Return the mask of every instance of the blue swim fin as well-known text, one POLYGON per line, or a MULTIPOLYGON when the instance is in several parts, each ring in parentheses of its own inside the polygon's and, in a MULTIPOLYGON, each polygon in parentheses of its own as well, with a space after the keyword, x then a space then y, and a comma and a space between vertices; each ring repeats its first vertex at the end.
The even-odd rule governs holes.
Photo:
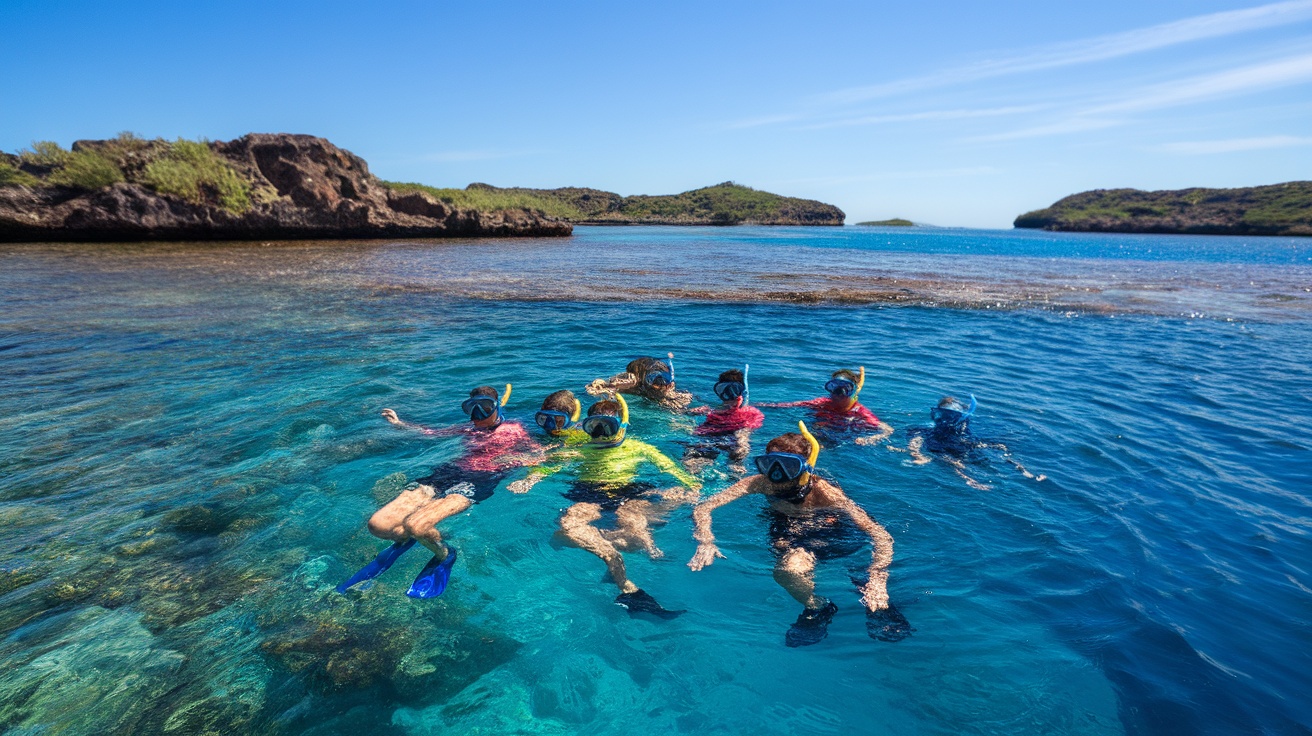
POLYGON ((435 555, 421 571, 407 592, 407 596, 420 599, 432 598, 441 595, 445 590, 449 581, 451 570, 457 558, 456 549, 447 546, 448 553, 444 558, 440 559, 435 555))
POLYGON ((378 554, 376 558, 346 581, 336 587, 336 592, 344 594, 348 589, 357 584, 377 577, 387 570, 407 551, 417 542, 413 537, 403 541, 397 542, 388 547, 378 554))

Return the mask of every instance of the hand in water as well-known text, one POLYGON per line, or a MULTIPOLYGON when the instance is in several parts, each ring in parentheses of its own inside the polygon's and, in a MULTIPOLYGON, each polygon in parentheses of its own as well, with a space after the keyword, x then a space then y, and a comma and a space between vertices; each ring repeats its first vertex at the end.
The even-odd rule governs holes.
POLYGON ((402 423, 395 411, 389 408, 385 408, 380 414, 390 423, 394 425, 400 425, 402 423))
POLYGON ((513 493, 520 494, 528 492, 536 483, 541 478, 524 478, 512 482, 507 485, 507 489, 513 493))
POLYGON ((688 564, 691 570, 698 571, 712 564, 715 558, 725 558, 716 545, 712 544, 700 544, 696 552, 688 564))

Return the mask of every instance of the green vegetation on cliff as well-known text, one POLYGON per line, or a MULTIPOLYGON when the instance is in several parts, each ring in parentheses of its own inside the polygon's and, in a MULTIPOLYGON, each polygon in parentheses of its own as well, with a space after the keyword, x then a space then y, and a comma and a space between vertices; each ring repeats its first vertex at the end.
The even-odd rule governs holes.
POLYGON ((893 218, 891 219, 876 221, 867 221, 856 223, 859 226, 872 226, 895 227, 911 227, 916 226, 912 221, 900 218, 893 218))
POLYGON ((176 195, 196 204, 215 204, 235 213, 241 213, 249 209, 252 191, 245 179, 213 151, 208 141, 192 141, 181 139, 171 142, 162 139, 146 140, 126 131, 113 139, 102 141, 78 141, 70 152, 50 140, 37 142, 16 156, 0 160, 0 186, 19 185, 31 187, 50 186, 92 191, 125 181, 143 185, 159 193, 176 195))
POLYGON ((1259 187, 1228 189, 1193 189, 1162 191, 1144 191, 1132 189, 1094 190, 1069 196, 1044 209, 1026 213, 1015 220, 1015 227, 1067 231, 1212 234, 1259 235, 1312 235, 1312 182, 1299 181, 1259 187))
POLYGON ((397 191, 420 191, 456 206, 495 210, 522 208, 536 210, 574 223, 609 224, 708 224, 713 225, 760 224, 841 225, 845 216, 838 208, 816 201, 781 196, 728 182, 675 195, 639 195, 624 197, 612 192, 586 188, 533 189, 525 188, 499 188, 484 184, 472 184, 465 189, 440 189, 417 184, 388 182, 388 186, 397 191))

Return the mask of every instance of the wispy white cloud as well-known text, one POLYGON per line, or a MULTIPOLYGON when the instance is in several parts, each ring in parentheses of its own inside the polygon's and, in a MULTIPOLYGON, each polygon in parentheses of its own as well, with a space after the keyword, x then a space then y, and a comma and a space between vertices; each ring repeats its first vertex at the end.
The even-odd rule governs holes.
POLYGON ((1274 61, 1176 81, 1148 87, 1122 99, 1072 112, 1063 120, 994 135, 978 137, 971 140, 984 141, 1014 140, 1087 131, 1117 126, 1130 121, 1129 114, 1176 107, 1312 82, 1312 54, 1304 54, 1274 61))
POLYGON ((1048 105, 1027 105, 993 108, 941 110, 899 114, 874 115, 835 120, 803 126, 803 129, 822 129, 908 122, 933 121, 946 121, 1015 115, 1035 112, 1044 109, 1048 105))
POLYGON ((1103 61, 1195 41, 1225 36, 1312 19, 1312 0, 1291 0, 1241 10, 1220 12, 1128 31, 1039 48, 1027 54, 979 63, 934 74, 874 85, 836 91, 825 96, 830 102, 851 103, 927 88, 948 86, 988 78, 1103 61))
POLYGON ((926 75, 840 90, 814 97, 791 113, 760 116, 731 123, 727 127, 736 129, 773 125, 811 119, 826 110, 876 99, 930 89, 947 87, 998 77, 1110 60, 1187 43, 1312 20, 1312 0, 1288 0, 1244 9, 1214 13, 1117 33, 1035 48, 1026 53, 977 63, 926 75))
POLYGON ((1185 141, 1161 145, 1156 149, 1169 153, 1184 155, 1202 155, 1304 146, 1312 145, 1312 137, 1304 137, 1288 135, 1275 135, 1271 136, 1201 141, 1185 141))
POLYGON ((1312 54, 1304 54, 1275 61, 1172 82, 1148 88, 1135 96, 1089 110, 1085 113, 1095 115, 1135 112, 1172 107, 1218 98, 1250 93, 1312 81, 1312 54))

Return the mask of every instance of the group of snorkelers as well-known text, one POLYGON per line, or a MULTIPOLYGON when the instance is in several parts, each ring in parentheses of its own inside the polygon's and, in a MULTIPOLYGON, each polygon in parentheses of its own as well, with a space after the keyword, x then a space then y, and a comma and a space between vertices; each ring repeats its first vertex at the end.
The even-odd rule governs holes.
MULTIPOLYGON (((559 518, 559 539, 601 558, 619 592, 615 600, 632 614, 671 619, 685 612, 667 609, 629 578, 622 553, 634 551, 661 558, 651 530, 682 504, 692 504, 696 550, 688 565, 695 572, 723 557, 712 532, 713 510, 753 493, 763 496, 770 509, 769 535, 775 559, 774 578, 804 609, 784 637, 787 646, 804 646, 822 641, 838 606, 815 593, 814 572, 817 561, 844 557, 872 544, 871 562, 857 583, 870 637, 897 642, 914 630, 888 598, 887 577, 893 554, 893 537, 845 494, 839 485, 816 472, 822 442, 800 421, 797 431, 772 438, 752 461, 758 474, 748 475, 744 463, 751 453, 750 434, 764 424, 761 408, 805 407, 811 410, 816 431, 832 445, 849 438, 863 446, 888 438, 894 430, 858 401, 865 381, 865 369, 835 371, 825 386, 827 395, 807 401, 749 404, 748 367, 722 372, 713 389, 719 405, 692 407, 693 395, 676 387, 671 353, 666 359, 640 358, 629 363, 624 373, 590 383, 585 391, 596 400, 585 410, 575 393, 563 389, 547 396, 533 418, 545 437, 535 440, 520 421, 504 416, 512 388, 476 387, 461 405, 470 422, 437 430, 405 422, 391 408, 381 411, 389 423, 435 437, 462 437, 465 452, 412 484, 368 520, 369 532, 393 544, 336 589, 341 592, 381 574, 417 542, 434 553, 406 594, 416 598, 436 597, 446 589, 458 551, 444 542, 437 526, 441 521, 489 498, 501 482, 521 468, 528 472, 506 485, 509 491, 523 494, 548 475, 569 478, 563 496, 571 502, 559 518), (703 417, 678 464, 653 446, 630 435, 627 394, 664 409, 703 417), (703 500, 699 475, 723 453, 739 481, 703 500), (674 482, 668 489, 637 479, 648 464, 674 482)), ((975 448, 1003 446, 978 442, 968 430, 976 405, 973 395, 968 406, 947 396, 931 412, 932 426, 912 429, 906 450, 917 464, 931 461, 926 452, 944 459, 973 487, 984 487, 966 474, 964 461, 975 448)))

